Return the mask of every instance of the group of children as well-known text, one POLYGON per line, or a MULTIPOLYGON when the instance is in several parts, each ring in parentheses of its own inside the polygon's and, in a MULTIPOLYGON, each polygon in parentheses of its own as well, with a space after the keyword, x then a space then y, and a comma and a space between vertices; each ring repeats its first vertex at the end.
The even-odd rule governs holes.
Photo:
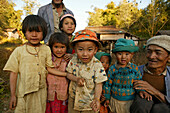
POLYGON ((28 42, 21 46, 16 48, 12 53, 4 68, 5 71, 10 71, 10 87, 11 91, 10 108, 15 110, 16 113, 53 113, 57 112, 64 113, 85 113, 106 112, 121 113, 129 113, 130 106, 134 98, 136 93, 139 93, 148 99, 149 94, 142 90, 135 90, 133 87, 133 82, 142 78, 137 66, 130 62, 134 54, 138 49, 132 40, 122 39, 118 39, 112 52, 116 55, 116 63, 110 67, 111 63, 111 58, 110 54, 103 52, 97 52, 102 45, 98 40, 96 33, 87 29, 76 32, 73 39, 72 33, 74 32, 76 26, 76 22, 73 16, 68 13, 61 18, 59 27, 62 32, 52 34, 47 46, 40 43, 46 35, 47 31, 47 27, 45 21, 40 17, 36 15, 30 15, 25 18, 22 24, 22 30, 28 42), (102 110, 103 107, 107 107, 105 111, 102 110), (69 48, 69 42, 71 49, 69 48))

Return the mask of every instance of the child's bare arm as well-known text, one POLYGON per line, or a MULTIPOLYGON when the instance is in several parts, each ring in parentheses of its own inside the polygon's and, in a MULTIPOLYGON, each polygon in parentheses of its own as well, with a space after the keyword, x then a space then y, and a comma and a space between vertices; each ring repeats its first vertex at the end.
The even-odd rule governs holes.
POLYGON ((66 77, 67 73, 65 72, 60 71, 55 69, 56 68, 47 67, 47 71, 52 74, 58 76, 62 76, 66 77))
POLYGON ((17 80, 17 76, 18 74, 14 72, 11 72, 10 75, 10 88, 11 94, 10 105, 10 109, 15 109, 16 105, 16 88, 17 80))
POLYGON ((72 81, 76 82, 78 86, 82 87, 83 85, 84 87, 84 83, 86 81, 82 78, 75 76, 72 74, 67 74, 67 78, 72 81))
POLYGON ((102 83, 96 83, 95 92, 94 99, 91 104, 92 109, 96 112, 97 111, 99 111, 100 107, 100 98, 102 91, 102 83))

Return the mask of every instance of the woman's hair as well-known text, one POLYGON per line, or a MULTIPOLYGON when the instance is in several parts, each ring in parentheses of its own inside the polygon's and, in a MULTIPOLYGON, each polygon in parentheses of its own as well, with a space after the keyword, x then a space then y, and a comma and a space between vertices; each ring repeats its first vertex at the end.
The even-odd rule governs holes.
POLYGON ((65 18, 69 18, 72 19, 75 25, 76 28, 76 22, 75 18, 74 18, 70 16, 67 16, 65 17, 60 20, 59 27, 59 28, 62 32, 63 30, 60 29, 63 27, 63 23, 65 18))
POLYGON ((38 32, 42 31, 43 33, 43 39, 42 39, 43 41, 47 34, 47 25, 44 19, 41 17, 37 15, 30 15, 28 16, 23 20, 22 25, 22 31, 24 34, 24 36, 27 30, 30 31, 34 31, 38 32))
POLYGON ((50 48, 52 53, 53 53, 52 48, 54 44, 55 43, 59 43, 63 44, 67 47, 67 51, 69 47, 69 39, 67 35, 63 32, 57 32, 53 33, 50 37, 49 42, 48 44, 50 48))

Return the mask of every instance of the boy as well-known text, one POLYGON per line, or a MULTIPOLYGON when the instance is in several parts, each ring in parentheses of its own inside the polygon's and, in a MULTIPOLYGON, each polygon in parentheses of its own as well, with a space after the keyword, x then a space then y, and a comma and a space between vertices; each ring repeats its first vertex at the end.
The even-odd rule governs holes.
POLYGON ((71 113, 93 113, 100 110, 100 98, 102 90, 102 82, 106 81, 107 77, 103 67, 100 61, 94 57, 94 56, 98 49, 101 45, 97 38, 96 34, 93 31, 85 29, 75 33, 75 37, 73 41, 71 42, 71 46, 73 47, 76 52, 76 54, 71 60, 68 65, 67 70, 68 72, 73 74, 74 75, 68 74, 67 78, 71 80, 71 82, 69 88, 69 99, 68 104, 69 102, 68 108, 68 112, 71 113))
MULTIPOLYGON (((138 51, 138 47, 134 44, 133 40, 122 39, 118 39, 116 43, 115 42, 115 47, 112 52, 115 54, 117 62, 109 68, 108 75, 108 80, 104 85, 104 95, 106 99, 106 100, 105 104, 108 105, 109 103, 109 106, 112 112, 117 113, 130 113, 129 110, 130 110, 130 106, 132 103, 135 96, 135 90, 133 87, 133 81, 136 80, 141 80, 142 78, 137 66, 135 64, 131 63, 130 62, 134 54, 134 52, 138 51)), ((142 93, 147 97, 147 94, 142 92, 145 92, 143 91, 139 92, 142 93)))

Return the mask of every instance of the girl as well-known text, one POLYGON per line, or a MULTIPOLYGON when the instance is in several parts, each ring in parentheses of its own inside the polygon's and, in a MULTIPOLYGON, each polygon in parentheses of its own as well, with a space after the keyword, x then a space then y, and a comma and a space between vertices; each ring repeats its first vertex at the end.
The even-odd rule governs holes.
MULTIPOLYGON (((95 56, 98 60, 100 60, 105 70, 106 74, 107 74, 109 67, 111 63, 111 57, 109 53, 101 52, 97 52, 95 56)), ((100 100, 101 104, 100 105, 100 113, 108 113, 109 110, 107 106, 106 108, 104 105, 105 99, 103 93, 102 94, 100 100)))
POLYGON ((36 15, 28 15, 24 20, 22 24, 22 31, 28 41, 27 43, 26 43, 22 46, 16 48, 11 55, 6 64, 4 68, 4 70, 10 71, 10 84, 11 94, 10 105, 10 109, 15 109, 15 113, 45 113, 46 107, 46 101, 47 93, 46 88, 47 90, 46 81, 46 76, 47 70, 52 74, 60 76, 64 76, 68 75, 64 72, 59 71, 53 68, 54 67, 51 58, 51 52, 49 47, 40 43, 43 40, 47 33, 47 26, 45 20, 40 17, 36 15))
MULTIPOLYGON (((68 112, 68 107, 67 109, 68 103, 67 104, 68 92, 67 94, 68 87, 68 82, 66 78, 67 77, 62 77, 51 75, 53 74, 49 74, 47 75, 48 93, 48 100, 46 109, 46 113, 66 113, 68 112)), ((49 46, 51 50, 52 54, 52 60, 55 67, 57 69, 61 71, 65 71, 65 70, 67 63, 63 58, 66 53, 67 47, 68 49, 69 41, 68 37, 65 33, 61 33, 59 32, 51 35, 49 42, 49 46)))
MULTIPOLYGON (((69 14, 66 14, 62 16, 60 20, 59 27, 60 30, 68 35, 70 41, 72 41, 74 39, 73 32, 75 31, 76 25, 76 21, 73 15, 69 14)), ((71 54, 67 54, 65 57, 65 59, 71 59, 72 57, 71 53, 72 54, 76 52, 74 50, 70 48, 71 49, 66 50, 68 51, 66 52, 71 54)))
POLYGON ((59 27, 60 30, 68 35, 70 41, 74 40, 73 39, 73 32, 75 31, 76 25, 76 21, 73 15, 69 14, 66 14, 62 16, 60 20, 59 27))

